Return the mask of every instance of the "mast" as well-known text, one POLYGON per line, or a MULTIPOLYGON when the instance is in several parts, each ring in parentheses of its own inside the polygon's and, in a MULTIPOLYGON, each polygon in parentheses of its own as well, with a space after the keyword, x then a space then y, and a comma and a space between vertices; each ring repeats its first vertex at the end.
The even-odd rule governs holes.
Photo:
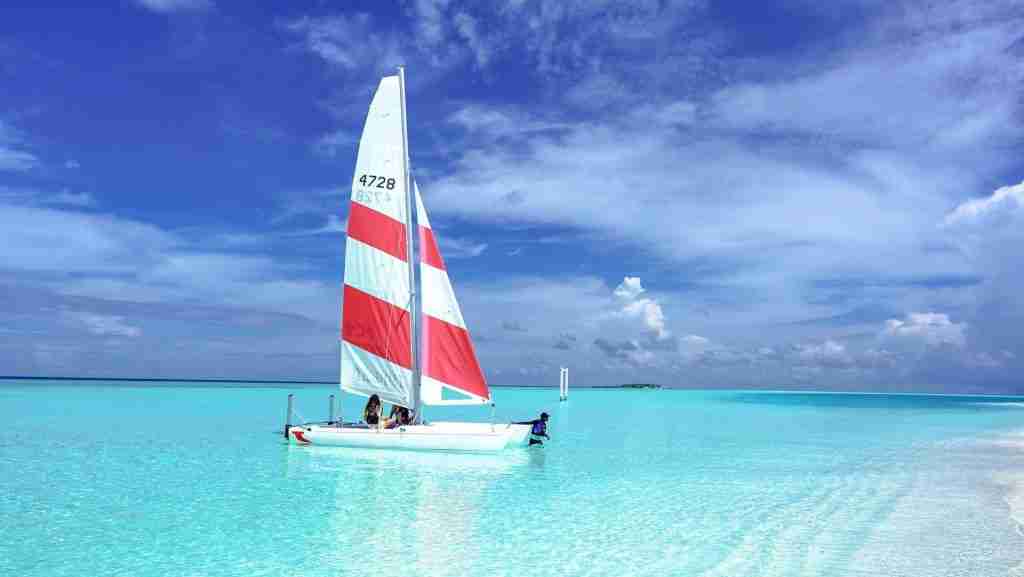
POLYGON ((407 121, 405 81, 405 67, 401 65, 397 67, 399 78, 403 140, 403 182, 408 222, 406 228, 408 272, 410 295, 411 332, 410 336, 411 356, 413 367, 412 395, 413 399, 414 423, 421 422, 422 401, 420 392, 421 372, 419 353, 419 344, 420 322, 416 298, 417 292, 415 278, 413 219, 413 198, 409 160, 409 151, 407 121))

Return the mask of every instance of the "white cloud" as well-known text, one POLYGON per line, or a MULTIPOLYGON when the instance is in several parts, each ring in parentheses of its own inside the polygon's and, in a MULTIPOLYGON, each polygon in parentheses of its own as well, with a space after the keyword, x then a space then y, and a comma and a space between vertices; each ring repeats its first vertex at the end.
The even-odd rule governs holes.
POLYGON ((567 102, 579 107, 587 109, 601 109, 610 105, 622 104, 634 97, 635 92, 626 86, 624 82, 606 72, 593 72, 586 75, 572 86, 565 95, 567 102))
POLYGON ((61 294, 105 299, 112 298, 138 302, 189 302, 292 313, 314 320, 324 320, 324 311, 336 310, 338 291, 333 285, 309 278, 312 274, 300 260, 290 261, 267 256, 213 251, 204 237, 189 238, 146 223, 112 216, 5 203, 0 198, 0 229, 4 230, 4 270, 18 275, 19 284, 46 286, 61 294))
POLYGON ((800 344, 795 346, 796 356, 800 364, 812 366, 839 367, 850 366, 854 361, 843 344, 830 339, 820 343, 800 344))
MULTIPOLYGON (((985 19, 962 21, 956 26, 939 28, 931 21, 912 22, 893 18, 884 22, 890 30, 866 30, 856 44, 835 59, 816 66, 814 72, 772 83, 741 83, 726 87, 714 96, 713 113, 724 126, 744 130, 825 135, 852 143, 866 143, 873 146, 921 147, 931 153, 944 148, 963 149, 986 139, 992 144, 1014 138, 1014 90, 1024 69, 1009 49, 1020 34, 1013 20, 985 19), (971 83, 961 81, 971 76, 971 83)), ((951 7, 945 14, 954 13, 958 8, 951 7)))
POLYGON ((1001 212, 1012 212, 1024 208, 1024 182, 1016 185, 1002 187, 993 192, 990 196, 966 201, 959 205, 945 217, 944 224, 948 226, 976 221, 990 215, 1001 212))
POLYGON ((343 219, 334 214, 328 214, 327 223, 320 227, 289 232, 286 236, 294 237, 323 235, 347 234, 348 218, 343 219))
POLYGON ((96 205, 96 201, 92 195, 86 192, 75 193, 65 189, 47 200, 51 204, 79 207, 91 207, 96 205))
POLYGON ((638 340, 634 339, 622 341, 613 341, 602 337, 594 340, 594 345, 605 355, 609 358, 620 360, 635 366, 640 366, 651 365, 656 359, 655 354, 651 351, 646 349, 638 340))
POLYGON ((128 273, 153 262, 181 242, 176 237, 149 224, 106 216, 9 204, 0 204, 0 229, 4 230, 4 259, 6 268, 25 271, 49 271, 61 273, 88 272, 128 273))
POLYGON ((680 340, 689 346, 698 347, 705 347, 709 345, 710 340, 704 337, 697 335, 686 335, 680 340))
POLYGON ((276 215, 271 218, 271 224, 277 225, 304 217, 314 216, 318 218, 336 213, 340 206, 344 206, 350 191, 348 186, 309 190, 293 191, 282 194, 279 201, 280 209, 276 215))
POLYGON ((305 47, 328 63, 349 71, 367 70, 374 74, 405 62, 399 42, 393 29, 375 22, 369 14, 359 13, 350 15, 321 18, 303 17, 285 24, 288 30, 303 37, 305 47))
MULTIPOLYGON (((583 2, 548 1, 502 5, 453 3, 447 0, 413 0, 405 3, 411 34, 393 22, 382 19, 371 21, 367 15, 303 18, 289 23, 289 30, 306 35, 308 48, 329 62, 351 71, 370 62, 381 62, 380 54, 404 54, 423 66, 442 71, 471 61, 479 70, 489 68, 499 55, 511 49, 526 52, 529 65, 544 74, 580 71, 606 58, 635 53, 645 46, 656 45, 659 37, 684 24, 692 14, 700 10, 701 2, 675 2, 661 7, 655 3, 583 2)), ((396 64, 395 59, 386 59, 389 66, 396 64)))
POLYGON ((36 168, 40 163, 39 158, 28 152, 7 148, 0 144, 0 171, 17 172, 25 172, 36 168))
POLYGON ((475 242, 469 239, 441 236, 439 239, 440 248, 443 258, 458 259, 474 258, 479 256, 485 252, 488 247, 488 243, 481 243, 475 242))
POLYGON ((414 21, 416 26, 417 36, 421 49, 426 50, 436 49, 445 39, 445 19, 443 12, 449 3, 448 0, 415 0, 413 8, 415 15, 414 21))
POLYGON ((40 166, 40 159, 33 154, 24 150, 24 139, 21 133, 0 119, 0 172, 25 172, 40 166))
POLYGON ((347 218, 343 219, 334 214, 328 214, 328 221, 320 232, 338 234, 344 234, 347 232, 348 220, 347 218))
MULTIPOLYGON (((978 189, 989 178, 1018 162, 1007 145, 1022 128, 1019 114, 1011 114, 1022 66, 1008 46, 1020 35, 1012 25, 994 18, 973 19, 936 31, 935 17, 904 23, 903 12, 878 9, 856 36, 865 42, 833 44, 833 49, 735 68, 725 77, 681 87, 661 81, 653 67, 632 67, 629 60, 600 59, 594 65, 569 53, 550 55, 551 69, 577 66, 583 72, 567 93, 549 95, 550 107, 466 104, 449 118, 467 141, 452 154, 446 144, 446 170, 430 183, 432 210, 483 223, 555 227, 590 250, 597 243, 610 243, 682 269, 717 322, 736 327, 769 320, 784 323, 844 313, 862 303, 822 302, 814 284, 824 278, 884 279, 898 275, 924 279, 958 275, 988 278, 935 226, 949 210, 950 198, 978 189), (556 126, 554 130, 523 131, 533 124, 556 126), (743 308, 730 319, 722 311, 743 308)), ((507 8, 523 23, 533 19, 553 36, 542 42, 540 31, 523 33, 540 44, 529 49, 539 55, 545 46, 588 46, 622 32, 552 29, 545 26, 571 17, 569 7, 538 17, 533 4, 507 8)), ((885 290, 896 310, 921 310, 950 304, 928 302, 918 287, 889 285, 885 290)), ((878 298, 882 289, 861 291, 835 290, 837 298, 878 298)), ((688 57, 675 51, 664 55, 664 65, 686 66, 688 57)), ((827 338, 820 327, 795 339, 827 338)), ((943 4, 934 6, 936 12, 961 11, 943 4)), ((704 52, 697 59, 720 71, 704 52)), ((681 319, 674 309, 663 308, 676 323, 681 319)))
POLYGON ((950 320, 947 314, 931 312, 923 313, 910 313, 903 319, 887 319, 884 332, 887 336, 908 338, 921 341, 930 346, 934 347, 948 345, 961 348, 965 345, 965 332, 967 327, 966 323, 955 323, 950 320))
POLYGON ((67 317, 82 325, 92 334, 104 336, 139 337, 142 333, 141 329, 126 323, 123 316, 98 314, 90 312, 78 311, 73 311, 65 313, 67 317))
POLYGON ((473 53, 477 64, 481 68, 485 68, 488 64, 492 56, 491 51, 491 47, 483 41, 477 21, 471 16, 463 12, 460 12, 455 15, 453 22, 458 33, 464 40, 473 53))
POLYGON ((358 140, 354 135, 345 130, 336 130, 336 131, 325 134, 318 138, 313 144, 313 148, 314 152, 325 157, 332 158, 337 157, 340 151, 354 151, 358 140))
POLYGON ((209 10, 213 8, 213 2, 209 0, 135 0, 139 5, 154 12, 165 14, 180 12, 193 12, 209 10))
POLYGON ((656 123, 668 127, 680 127, 693 125, 697 119, 698 108, 695 103, 687 101, 673 101, 663 105, 647 105, 639 107, 634 111, 633 116, 637 121, 656 123))
POLYGON ((486 107, 474 104, 464 106, 449 116, 448 121, 477 136, 481 136, 491 140, 524 135, 530 133, 556 130, 567 128, 565 124, 546 122, 530 115, 524 115, 513 109, 505 109, 494 107, 486 107))
POLYGON ((96 205, 96 199, 90 194, 85 192, 75 193, 66 188, 54 193, 40 190, 23 188, 17 189, 0 186, 0 204, 8 203, 22 207, 45 207, 49 206, 92 207, 96 205))
POLYGON ((621 304, 621 308, 618 313, 622 316, 641 319, 646 329, 652 333, 658 340, 664 340, 671 337, 671 333, 665 328, 665 316, 659 303, 650 298, 640 298, 641 294, 647 291, 641 285, 640 277, 630 277, 626 276, 613 293, 619 300, 621 304))
POLYGON ((77 160, 69 159, 71 160, 66 161, 64 165, 66 169, 73 170, 80 168, 80 164, 77 160))
POLYGON ((627 301, 635 299, 646 290, 641 286, 641 279, 638 277, 628 277, 627 275, 614 291, 614 295, 619 298, 627 301))
POLYGON ((690 334, 679 339, 679 346, 680 352, 685 360, 692 363, 706 358, 708 351, 712 349, 713 345, 710 339, 698 335, 690 334))

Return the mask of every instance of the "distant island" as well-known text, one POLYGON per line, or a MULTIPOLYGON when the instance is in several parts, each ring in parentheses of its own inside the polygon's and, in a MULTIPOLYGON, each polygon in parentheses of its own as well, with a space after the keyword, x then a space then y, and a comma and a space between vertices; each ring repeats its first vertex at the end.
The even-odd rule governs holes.
POLYGON ((660 389, 661 385, 656 384, 644 383, 632 383, 628 384, 622 384, 617 388, 643 389, 660 389))

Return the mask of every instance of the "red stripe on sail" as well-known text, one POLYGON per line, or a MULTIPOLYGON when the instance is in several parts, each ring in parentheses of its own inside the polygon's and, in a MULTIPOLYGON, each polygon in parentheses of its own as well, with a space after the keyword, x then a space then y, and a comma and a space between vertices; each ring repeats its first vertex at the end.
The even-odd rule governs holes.
POLYGON ((489 390, 484 376, 477 360, 474 348, 467 330, 428 315, 423 315, 424 323, 423 329, 425 350, 422 369, 424 374, 453 388, 485 399, 489 399, 489 390))
POLYGON ((344 285, 342 339, 368 352, 408 369, 412 369, 410 329, 410 316, 408 311, 348 285, 344 285))
POLYGON ((355 202, 351 202, 347 232, 348 237, 355 239, 405 261, 407 257, 405 228, 402 223, 382 213, 355 202))
POLYGON ((437 244, 436 239, 431 228, 420 226, 419 228, 420 248, 421 246, 420 257, 422 262, 440 270, 446 270, 445 265, 437 244))

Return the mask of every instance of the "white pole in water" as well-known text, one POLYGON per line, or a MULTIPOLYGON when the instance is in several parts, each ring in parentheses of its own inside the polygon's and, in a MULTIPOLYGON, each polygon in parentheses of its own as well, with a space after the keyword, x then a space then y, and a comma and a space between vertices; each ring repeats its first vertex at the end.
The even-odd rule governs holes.
POLYGON ((335 422, 335 397, 333 394, 329 396, 329 415, 328 424, 331 424, 335 422))
POLYGON ((289 435, 289 431, 292 425, 293 409, 293 405, 294 395, 289 393, 288 397, 287 410, 286 421, 284 429, 284 437, 287 439, 289 435))
POLYGON ((568 397, 568 368, 562 367, 560 370, 560 401, 566 401, 568 397))

